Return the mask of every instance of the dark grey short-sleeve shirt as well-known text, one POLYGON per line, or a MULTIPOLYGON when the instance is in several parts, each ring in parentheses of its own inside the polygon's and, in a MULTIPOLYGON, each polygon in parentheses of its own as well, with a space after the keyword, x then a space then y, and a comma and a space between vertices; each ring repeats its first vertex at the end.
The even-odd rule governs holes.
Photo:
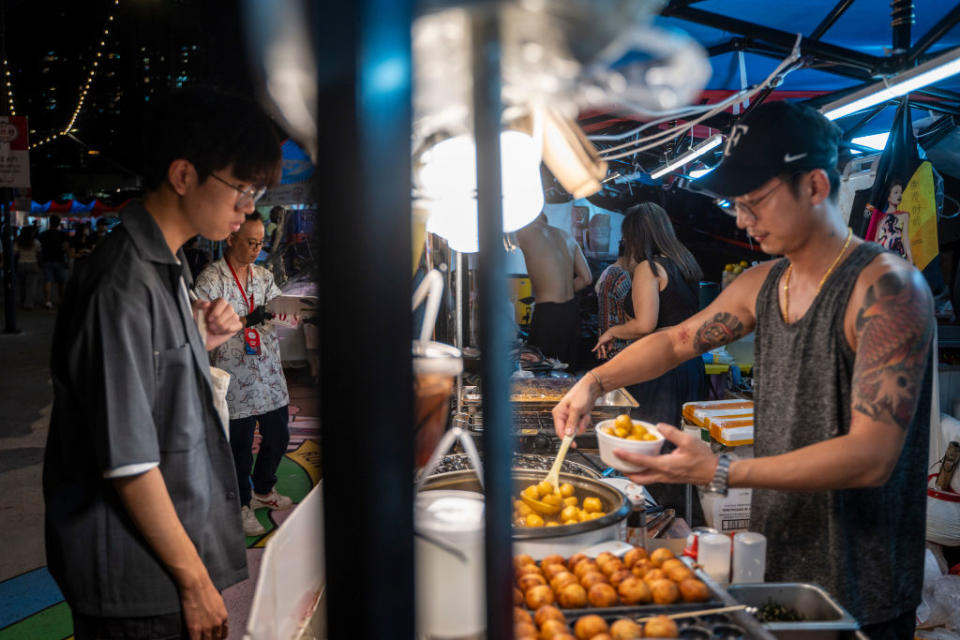
POLYGON ((49 568, 74 611, 94 616, 141 616, 177 612, 181 606, 174 581, 132 523, 106 473, 135 465, 158 465, 178 515, 217 588, 222 589, 246 578, 245 552, 231 451, 213 405, 207 357, 179 280, 189 280, 189 271, 171 254, 157 225, 139 202, 124 208, 121 224, 77 270, 67 286, 55 329, 51 365, 55 396, 42 477, 46 511, 46 545, 49 568))

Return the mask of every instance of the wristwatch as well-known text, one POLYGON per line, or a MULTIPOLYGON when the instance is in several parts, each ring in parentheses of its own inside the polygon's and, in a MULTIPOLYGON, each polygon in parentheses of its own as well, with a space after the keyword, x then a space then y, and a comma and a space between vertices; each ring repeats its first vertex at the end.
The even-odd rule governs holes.
POLYGON ((718 457, 717 465, 715 474, 713 478, 704 488, 705 492, 717 494, 724 497, 728 496, 728 483, 729 469, 732 459, 727 453, 721 453, 718 457))

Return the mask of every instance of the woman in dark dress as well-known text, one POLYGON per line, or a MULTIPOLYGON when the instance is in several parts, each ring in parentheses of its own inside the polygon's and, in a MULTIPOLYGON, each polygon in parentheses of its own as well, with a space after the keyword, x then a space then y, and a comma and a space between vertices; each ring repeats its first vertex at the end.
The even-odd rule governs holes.
MULTIPOLYGON (((602 360, 613 356, 611 348, 616 340, 633 341, 657 330, 677 324, 699 311, 698 292, 702 272, 691 252, 678 241, 667 213, 657 203, 645 202, 628 209, 622 228, 623 255, 634 263, 631 294, 625 305, 631 319, 622 324, 611 327, 601 335, 594 349, 602 360)), ((667 372, 658 378, 625 388, 639 402, 633 417, 655 424, 661 422, 680 426, 682 403, 701 400, 706 397, 706 376, 702 358, 696 357, 667 372)), ((683 485, 654 485, 646 488, 660 504, 677 508, 679 514, 685 501, 683 485)), ((703 513, 695 493, 691 526, 704 524, 703 513)), ((664 452, 673 446, 667 443, 664 452)))
MULTIPOLYGON (((634 261, 631 296, 627 311, 631 319, 625 323, 611 327, 601 335, 595 348, 601 360, 611 356, 609 347, 616 339, 633 341, 657 330, 680 323, 698 311, 698 288, 702 273, 693 255, 678 241, 666 212, 656 204, 648 202, 636 205, 628 210, 622 226, 623 254, 634 261)), ((703 363, 700 358, 695 358, 653 380, 627 388, 639 404, 636 417, 652 423, 663 422, 679 425, 682 403, 702 399, 706 383, 703 363)))

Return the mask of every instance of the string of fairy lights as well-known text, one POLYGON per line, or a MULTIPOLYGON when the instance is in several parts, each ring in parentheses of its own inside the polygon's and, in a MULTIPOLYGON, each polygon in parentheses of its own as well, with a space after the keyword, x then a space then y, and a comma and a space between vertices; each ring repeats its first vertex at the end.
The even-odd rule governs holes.
MULTIPOLYGON (((77 104, 68 123, 62 130, 53 133, 30 145, 31 150, 50 142, 62 136, 69 134, 81 113, 89 91, 98 71, 100 61, 103 54, 114 18, 114 12, 120 0, 113 0, 111 12, 108 16, 101 38, 96 48, 95 56, 88 72, 85 77, 83 86, 80 92, 77 104)), ((10 98, 11 114, 13 105, 12 90, 9 71, 6 67, 6 60, 4 60, 5 70, 7 81, 8 94, 10 98)))
POLYGON ((8 110, 10 116, 16 116, 11 72, 9 66, 8 60, 4 57, 3 62, 3 68, 4 78, 9 107, 8 110))

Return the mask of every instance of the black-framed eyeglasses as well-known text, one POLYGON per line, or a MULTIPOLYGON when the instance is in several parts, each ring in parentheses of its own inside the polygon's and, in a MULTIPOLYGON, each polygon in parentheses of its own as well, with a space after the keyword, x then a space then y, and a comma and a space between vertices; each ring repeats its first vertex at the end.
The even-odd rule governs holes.
POLYGON ((244 241, 250 249, 261 248, 264 244, 264 240, 254 240, 248 239, 244 241))
POLYGON ((713 202, 727 214, 733 217, 740 215, 749 216, 755 220, 757 216, 754 208, 768 198, 768 197, 787 182, 781 179, 777 184, 755 200, 750 204, 740 201, 732 201, 724 199, 718 199, 713 202))
POLYGON ((235 205, 235 210, 242 211, 250 204, 254 204, 262 197, 266 190, 265 186, 259 186, 252 185, 245 188, 231 183, 213 173, 209 174, 222 183, 234 189, 239 193, 235 205))

